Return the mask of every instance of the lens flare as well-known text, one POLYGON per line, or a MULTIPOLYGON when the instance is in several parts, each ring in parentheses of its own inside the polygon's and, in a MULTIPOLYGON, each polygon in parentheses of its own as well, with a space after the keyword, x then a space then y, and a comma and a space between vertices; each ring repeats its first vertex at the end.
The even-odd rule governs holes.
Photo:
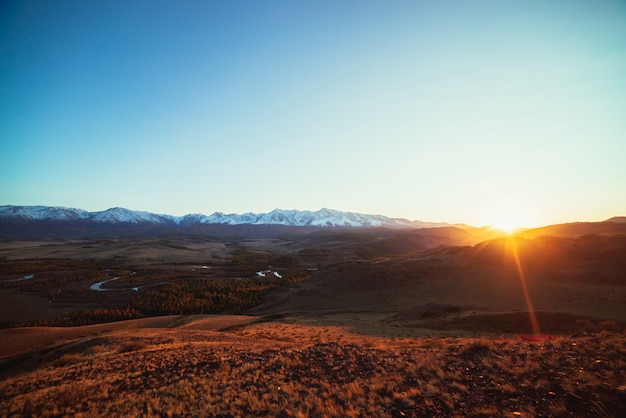
POLYGON ((526 277, 522 265, 519 254, 518 247, 516 240, 514 237, 509 236, 506 243, 507 249, 513 257, 517 273, 521 284, 522 290, 526 305, 533 334, 536 336, 540 335, 540 328, 528 289, 526 277))

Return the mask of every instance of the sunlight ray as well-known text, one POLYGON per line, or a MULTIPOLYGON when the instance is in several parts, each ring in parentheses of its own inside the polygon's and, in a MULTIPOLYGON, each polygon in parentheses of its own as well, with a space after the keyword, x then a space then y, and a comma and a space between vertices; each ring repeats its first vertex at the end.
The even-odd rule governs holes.
POLYGON ((518 248, 515 238, 510 235, 507 239, 507 247, 513 256, 518 277, 519 277, 530 321, 533 333, 536 336, 540 334, 540 328, 532 301, 528 289, 526 277, 522 265, 519 255, 518 248))

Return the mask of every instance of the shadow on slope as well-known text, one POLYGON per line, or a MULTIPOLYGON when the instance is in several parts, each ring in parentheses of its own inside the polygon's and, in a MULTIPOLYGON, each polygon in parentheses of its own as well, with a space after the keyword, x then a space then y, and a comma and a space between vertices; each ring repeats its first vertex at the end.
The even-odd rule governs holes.
MULTIPOLYGON (((553 237, 540 237, 533 239, 517 237, 487 241, 471 247, 448 247, 398 256, 351 260, 328 266, 306 281, 270 292, 261 305, 250 311, 255 314, 288 313, 309 317, 366 312, 383 314, 391 316, 410 311, 425 304, 442 304, 454 311, 473 307, 478 312, 486 312, 490 315, 525 312, 529 310, 558 313, 564 322, 569 321, 567 314, 575 315, 577 319, 589 317, 626 321, 626 313, 623 308, 626 297, 626 236, 583 235, 575 238, 553 237)), ((548 322, 559 322, 548 318, 548 322)))

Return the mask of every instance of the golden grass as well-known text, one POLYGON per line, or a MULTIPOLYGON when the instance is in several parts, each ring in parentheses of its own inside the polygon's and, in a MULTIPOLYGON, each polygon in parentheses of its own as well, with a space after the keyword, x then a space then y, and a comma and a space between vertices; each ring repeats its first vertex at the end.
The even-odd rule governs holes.
POLYGON ((0 416, 50 416, 69 415, 100 416, 218 416, 283 416, 287 417, 364 416, 565 416, 568 412, 578 416, 619 416, 626 412, 624 400, 616 390, 624 381, 626 374, 625 334, 607 332, 571 337, 544 338, 532 341, 520 338, 434 338, 397 341, 379 338, 372 347, 360 343, 356 338, 351 342, 339 343, 330 341, 332 326, 320 329, 267 323, 254 325, 245 336, 246 328, 228 332, 181 329, 167 330, 150 329, 114 332, 73 342, 36 356, 18 358, 4 365, 0 377, 0 416), (281 332, 291 332, 288 342, 281 332))

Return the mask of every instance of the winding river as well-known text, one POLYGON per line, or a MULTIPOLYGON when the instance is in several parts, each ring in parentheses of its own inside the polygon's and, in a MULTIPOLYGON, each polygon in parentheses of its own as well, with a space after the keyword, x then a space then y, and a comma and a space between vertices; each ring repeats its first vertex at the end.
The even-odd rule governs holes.
POLYGON ((120 290, 118 289, 110 289, 102 288, 102 285, 108 282, 115 281, 113 280, 117 280, 121 277, 114 277, 109 279, 94 283, 90 286, 90 289, 96 291, 105 291, 120 290))
POLYGON ((26 280, 33 279, 35 276, 35 274, 28 274, 30 275, 26 275, 20 278, 4 280, 0 281, 0 282, 7 283, 14 282, 18 282, 26 280))

